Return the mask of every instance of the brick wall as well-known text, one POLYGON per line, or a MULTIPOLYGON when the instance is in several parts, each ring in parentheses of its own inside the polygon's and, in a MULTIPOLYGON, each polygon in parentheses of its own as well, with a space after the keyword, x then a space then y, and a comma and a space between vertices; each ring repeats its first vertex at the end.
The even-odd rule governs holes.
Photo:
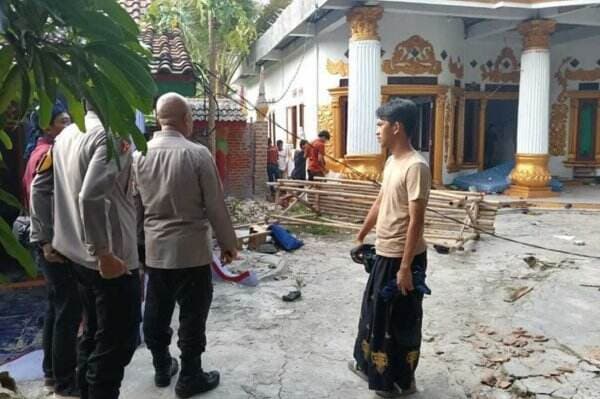
MULTIPOLYGON (((257 122, 250 124, 243 122, 217 122, 217 150, 215 159, 226 195, 241 198, 249 198, 255 196, 264 197, 267 191, 266 183, 267 179, 266 169, 268 128, 267 122, 257 122)), ((196 122, 194 128, 196 134, 193 140, 206 145, 210 142, 208 137, 204 137, 200 134, 206 127, 206 122, 196 122)))
POLYGON ((254 170, 253 177, 254 195, 259 196, 265 196, 267 192, 267 188, 266 184, 267 180, 267 151, 268 129, 268 122, 264 121, 265 122, 255 122, 251 125, 251 129, 253 137, 254 147, 254 170))

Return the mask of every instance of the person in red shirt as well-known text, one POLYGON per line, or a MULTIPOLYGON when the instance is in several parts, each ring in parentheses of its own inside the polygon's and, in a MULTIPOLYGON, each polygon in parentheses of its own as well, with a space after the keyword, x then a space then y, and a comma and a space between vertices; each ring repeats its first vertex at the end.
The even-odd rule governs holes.
MULTIPOLYGON (((279 158, 278 147, 274 146, 270 138, 268 139, 267 160, 267 171, 268 181, 272 183, 276 181, 279 177, 278 156, 279 158)), ((271 192, 274 196, 275 192, 275 187, 270 187, 271 192)))
POLYGON ((313 181, 315 176, 324 177, 326 172, 325 153, 325 143, 330 140, 330 133, 324 130, 318 133, 318 138, 313 141, 309 146, 306 146, 306 157, 308 160, 308 179, 313 181))
POLYGON ((54 143, 54 139, 58 136, 63 129, 71 123, 71 117, 62 106, 55 106, 52 114, 52 118, 49 126, 37 140, 36 146, 30 155, 24 173, 22 180, 23 196, 23 202, 26 209, 30 208, 29 207, 30 191, 33 180, 36 174, 37 169, 42 159, 50 149, 54 143))

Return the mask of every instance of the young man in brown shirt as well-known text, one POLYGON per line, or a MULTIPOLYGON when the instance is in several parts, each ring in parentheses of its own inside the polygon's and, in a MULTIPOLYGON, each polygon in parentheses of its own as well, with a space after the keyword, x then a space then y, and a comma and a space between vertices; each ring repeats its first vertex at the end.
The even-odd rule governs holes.
POLYGON ((372 207, 357 237, 358 242, 362 245, 367 234, 376 226, 376 260, 365 289, 358 332, 354 352, 355 361, 350 366, 353 371, 369 382, 369 387, 382 397, 396 397, 416 392, 414 375, 420 354, 423 294, 428 290, 425 284, 425 274, 427 263, 424 234, 424 219, 431 183, 430 171, 426 161, 411 145, 411 136, 415 131, 417 119, 417 108, 411 100, 394 100, 377 109, 378 125, 377 137, 383 147, 389 150, 391 155, 386 163, 379 195, 372 207))

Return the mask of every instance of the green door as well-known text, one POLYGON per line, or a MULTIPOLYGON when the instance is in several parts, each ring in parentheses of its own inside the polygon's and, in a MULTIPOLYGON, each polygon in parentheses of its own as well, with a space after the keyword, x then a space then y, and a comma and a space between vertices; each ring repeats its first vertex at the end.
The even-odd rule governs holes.
POLYGON ((577 137, 577 160, 582 161, 593 161, 595 157, 596 124, 597 116, 598 100, 594 99, 581 99, 579 106, 579 115, 577 137))

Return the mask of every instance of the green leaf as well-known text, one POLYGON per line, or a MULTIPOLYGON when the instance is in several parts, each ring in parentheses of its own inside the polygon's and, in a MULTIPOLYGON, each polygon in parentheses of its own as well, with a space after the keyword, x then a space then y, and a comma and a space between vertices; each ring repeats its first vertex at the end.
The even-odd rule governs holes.
POLYGON ((19 97, 19 87, 20 69, 18 65, 13 65, 13 66, 7 75, 3 83, 2 88, 0 91, 0 113, 3 113, 7 108, 11 101, 18 97, 19 97))
POLYGON ((78 33, 84 36, 97 40, 107 41, 113 43, 121 43, 131 41, 137 41, 137 36, 123 29, 110 17, 100 12, 92 11, 82 11, 79 16, 78 22, 74 22, 78 28, 78 33))
POLYGON ((153 103, 153 95, 144 87, 139 87, 133 82, 125 77, 119 68, 109 61, 103 58, 99 58, 95 61, 105 75, 109 77, 120 90, 123 95, 130 103, 134 107, 141 109, 147 109, 152 107, 153 103), (140 95, 143 90, 144 95, 140 95))
POLYGON ((137 37, 139 34, 139 29, 137 24, 131 17, 128 12, 119 5, 117 1, 113 0, 103 0, 99 1, 96 1, 96 5, 99 9, 103 10, 123 28, 133 35, 137 37))
POLYGON ((11 282, 10 279, 9 279, 5 276, 1 274, 0 275, 0 285, 3 284, 7 284, 11 282))
POLYGON ((6 76, 14 60, 14 50, 11 46, 6 45, 0 49, 0 81, 2 81, 6 76))
POLYGON ((37 268, 33 259, 29 251, 27 250, 21 245, 13 234, 11 229, 7 222, 2 218, 0 218, 0 243, 4 248, 8 255, 16 259, 24 269, 28 276, 33 277, 37 276, 37 268))
POLYGON ((60 85, 61 92, 65 97, 67 101, 69 112, 73 120, 77 125, 81 131, 85 131, 85 125, 84 121, 85 113, 84 107, 81 101, 76 98, 71 91, 65 86, 60 85))
POLYGON ((13 146, 13 145, 12 141, 10 137, 6 132, 6 131, 0 128, 0 142, 2 142, 4 146, 7 150, 12 150, 13 146))
POLYGON ((11 194, 0 188, 0 201, 5 203, 6 204, 15 208, 20 209, 22 208, 22 206, 18 199, 11 194))

